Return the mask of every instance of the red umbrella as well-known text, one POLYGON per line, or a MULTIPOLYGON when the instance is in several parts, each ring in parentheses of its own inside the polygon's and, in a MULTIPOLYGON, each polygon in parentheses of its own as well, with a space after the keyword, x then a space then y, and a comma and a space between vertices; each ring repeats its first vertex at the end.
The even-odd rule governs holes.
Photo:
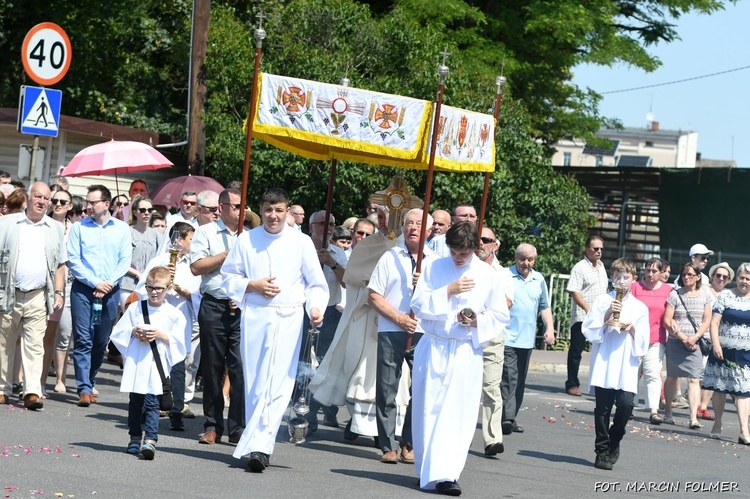
POLYGON ((157 205, 162 205, 175 207, 179 207, 179 203, 183 192, 190 191, 198 193, 205 190, 213 191, 217 193, 221 193, 225 189, 220 183, 213 179, 208 177, 187 175, 173 178, 165 181, 154 189, 151 193, 150 197, 153 203, 157 205))

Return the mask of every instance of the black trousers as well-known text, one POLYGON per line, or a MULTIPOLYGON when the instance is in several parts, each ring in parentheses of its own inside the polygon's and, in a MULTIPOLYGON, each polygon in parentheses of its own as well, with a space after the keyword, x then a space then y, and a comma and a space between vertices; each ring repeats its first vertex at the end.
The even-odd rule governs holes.
POLYGON ((571 388, 580 386, 580 382, 578 376, 583 351, 585 347, 586 339, 582 332, 582 322, 576 322, 571 327, 571 337, 567 360, 567 379, 565 385, 566 390, 571 388))
POLYGON ((595 387, 595 396, 596 404, 594 412, 595 420, 595 449, 596 453, 602 453, 618 447, 625 434, 627 425, 634 406, 634 393, 618 390, 595 387), (616 405, 615 415, 610 426, 610 419, 613 405, 616 405))
POLYGON ((227 429, 230 435, 242 430, 245 425, 245 402, 244 375, 241 357, 241 332, 240 328, 241 318, 240 311, 236 309, 231 313, 228 300, 217 299, 208 294, 204 294, 199 310, 198 319, 200 328, 201 360, 203 383, 203 409, 206 420, 204 424, 205 430, 215 430, 218 436, 224 435, 224 400, 222 392, 222 379, 226 365, 230 382, 230 405, 227 418, 227 429))
POLYGON ((522 405, 532 349, 515 348, 505 345, 504 350, 504 360, 501 387, 501 393, 503 401, 503 410, 502 421, 510 421, 515 423, 518 412, 522 405))
MULTIPOLYGON (((410 335, 402 330, 394 332, 378 332, 376 380, 376 421, 380 446, 383 452, 396 451, 400 448, 400 443, 395 439, 397 412, 396 399, 404 360, 406 360, 409 370, 413 369, 414 350, 423 333, 418 333, 410 335), (412 348, 406 352, 407 338, 413 337, 412 348)), ((412 406, 410 397, 401 434, 401 441, 409 450, 413 449, 412 444, 411 412, 412 406)))
MULTIPOLYGON (((323 322, 319 328, 319 334, 316 352, 316 360, 320 363, 331 345, 342 314, 337 309, 335 305, 327 307, 324 313, 324 318, 323 322)), ((323 406, 309 393, 304 393, 309 402, 310 412, 305 416, 310 426, 310 430, 314 431, 318 426, 317 414, 321 409, 325 417, 331 421, 335 420, 338 412, 338 406, 323 406)), ((300 351, 299 361, 303 362, 307 353, 305 350, 308 346, 309 330, 311 326, 309 317, 305 313, 303 321, 303 330, 302 345, 300 351)), ((305 376, 301 376, 298 370, 298 385, 304 384, 307 380, 305 376)), ((309 364, 305 369, 310 369, 310 373, 312 368, 309 364)), ((297 401, 292 401, 293 404, 297 401)))

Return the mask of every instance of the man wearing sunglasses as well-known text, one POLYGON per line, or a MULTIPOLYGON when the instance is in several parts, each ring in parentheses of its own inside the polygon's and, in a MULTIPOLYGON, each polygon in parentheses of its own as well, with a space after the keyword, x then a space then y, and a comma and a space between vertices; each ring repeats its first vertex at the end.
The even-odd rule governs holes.
POLYGON ((197 213, 196 217, 197 225, 200 226, 217 221, 219 218, 219 195, 212 191, 203 191, 197 195, 197 213))
MULTIPOLYGON (((710 259, 710 257, 714 255, 714 251, 710 250, 704 244, 698 243, 691 246, 689 253, 691 262, 698 266, 701 271, 701 285, 709 286, 710 280, 704 271, 710 259)), ((683 286, 681 276, 678 275, 675 284, 677 288, 683 286)))
POLYGON ((356 221, 351 233, 352 237, 351 248, 353 249, 359 242, 367 237, 371 236, 375 231, 375 227, 373 223, 369 220, 365 218, 361 218, 356 221))
POLYGON ((197 196, 196 192, 190 191, 186 191, 182 193, 180 201, 179 210, 176 214, 170 215, 168 217, 168 223, 169 227, 179 221, 187 222, 195 225, 195 221, 197 210, 197 196))
MULTIPOLYGON (((197 229, 192 240, 190 256, 192 274, 201 276, 200 289, 202 296, 198 317, 200 331, 201 361, 203 376, 203 409, 205 417, 204 427, 205 432, 199 439, 200 444, 220 443, 225 428, 223 414, 225 405, 222 390, 222 378, 226 364, 230 382, 230 404, 226 425, 230 443, 238 443, 245 425, 245 400, 243 371, 240 347, 241 337, 241 315, 237 305, 229 297, 222 286, 221 268, 237 239, 241 193, 236 189, 225 189, 218 197, 218 211, 221 217, 215 222, 203 225, 197 229)), ((200 211, 212 212, 204 205, 200 211)))
POLYGON ((63 226, 46 215, 51 191, 45 183, 38 182, 30 187, 26 211, 0 217, 0 313, 0 404, 7 404, 12 391, 13 372, 20 366, 13 366, 18 339, 22 338, 20 345, 25 387, 23 401, 25 409, 36 410, 43 407, 41 382, 43 366, 44 347, 43 342, 47 324, 47 315, 62 308, 64 296, 64 267, 67 257, 63 241, 63 226))
POLYGON ((578 376, 581 361, 586 339, 582 332, 582 323, 592 304, 597 297, 606 293, 608 288, 608 278, 606 270, 601 260, 603 249, 603 240, 598 236, 589 236, 586 243, 584 259, 578 262, 571 271, 567 289, 572 299, 571 322, 571 334, 570 345, 567 358, 567 379, 565 385, 565 390, 568 395, 581 396, 580 383, 578 376))
POLYGON ((79 407, 87 407, 97 401, 94 394, 95 378, 100 367, 116 315, 118 290, 120 282, 130 267, 132 258, 132 247, 131 232, 128 225, 110 215, 109 208, 112 197, 108 188, 102 185, 92 185, 88 189, 84 206, 88 216, 70 227, 68 239, 68 267, 74 279, 71 289, 71 315, 75 340, 73 350, 79 407), (101 322, 97 325, 92 323, 92 304, 96 298, 102 301, 101 322))

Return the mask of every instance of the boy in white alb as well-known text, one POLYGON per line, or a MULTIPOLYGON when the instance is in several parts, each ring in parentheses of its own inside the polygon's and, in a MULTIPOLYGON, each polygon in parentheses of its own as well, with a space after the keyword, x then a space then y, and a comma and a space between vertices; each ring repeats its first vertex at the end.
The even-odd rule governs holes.
POLYGON ((171 286, 170 270, 163 267, 155 267, 149 271, 145 286, 148 293, 148 301, 147 305, 149 320, 147 325, 143 315, 141 303, 131 305, 114 328, 110 338, 122 353, 124 358, 121 392, 130 394, 129 399, 128 421, 130 440, 126 452, 133 455, 141 453, 146 461, 154 458, 158 438, 159 404, 158 396, 162 394, 162 381, 149 343, 155 340, 165 374, 170 371, 171 367, 185 358, 185 317, 177 308, 165 301, 165 297, 171 286), (142 435, 141 416, 145 411, 145 438, 141 446, 142 435))
POLYGON ((613 262, 610 270, 614 291, 596 298, 582 323, 582 333, 592 344, 589 384, 589 393, 594 394, 596 399, 595 413, 595 450, 596 454, 595 467, 611 471, 619 457, 620 445, 634 406, 633 400, 638 388, 638 374, 639 358, 647 353, 650 334, 648 308, 629 292, 637 274, 636 265, 629 258, 621 258, 613 262), (613 320, 615 314, 619 314, 619 325, 608 325, 607 321, 613 320), (622 289, 625 293, 620 301, 615 298, 617 289, 622 289), (615 414, 610 427, 610 419, 613 405, 617 405, 615 414))

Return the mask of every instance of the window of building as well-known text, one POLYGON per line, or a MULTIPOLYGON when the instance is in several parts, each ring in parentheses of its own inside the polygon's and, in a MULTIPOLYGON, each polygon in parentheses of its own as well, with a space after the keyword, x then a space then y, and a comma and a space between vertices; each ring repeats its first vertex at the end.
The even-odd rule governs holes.
POLYGON ((653 141, 645 141, 645 146, 648 147, 654 147, 654 145, 653 141))
POLYGON ((603 165, 603 156, 601 155, 597 155, 595 161, 595 166, 599 167, 603 165))
POLYGON ((563 165, 564 166, 566 167, 571 166, 571 156, 572 156, 570 152, 564 152, 563 165))

